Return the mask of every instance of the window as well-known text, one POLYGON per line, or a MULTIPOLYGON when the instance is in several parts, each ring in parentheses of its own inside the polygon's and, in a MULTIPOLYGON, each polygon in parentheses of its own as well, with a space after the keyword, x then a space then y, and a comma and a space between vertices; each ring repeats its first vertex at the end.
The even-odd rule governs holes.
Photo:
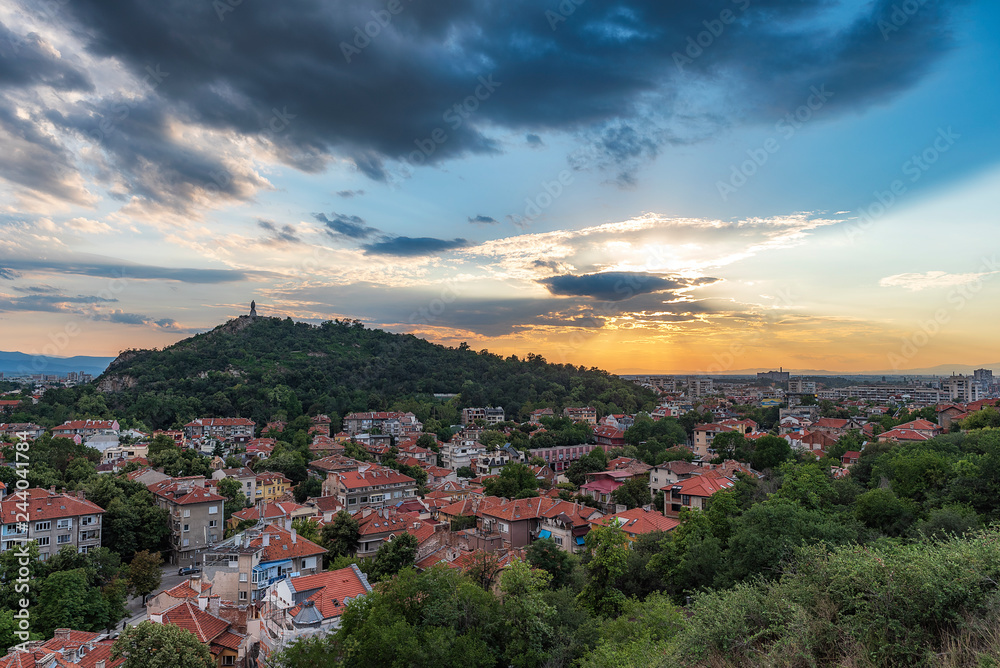
POLYGON ((689 495, 682 495, 681 498, 681 504, 687 506, 689 506, 691 502, 691 496, 689 495))
POLYGON ((498 524, 499 529, 498 529, 500 533, 508 533, 509 529, 509 525, 502 522, 498 524))
POLYGON ((247 600, 247 592, 245 591, 240 591, 239 594, 239 600, 247 600))
POLYGON ((218 506, 210 506, 208 510, 209 515, 214 514, 218 514, 218 506))
POLYGON ((47 535, 43 537, 39 537, 35 539, 37 544, 39 547, 48 546, 50 543, 50 539, 47 535))
POLYGON ((214 542, 216 539, 216 534, 214 533, 209 533, 208 537, 209 541, 210 542, 214 542))
POLYGON ((43 531, 47 531, 51 529, 51 521, 43 521, 41 522, 36 522, 34 529, 36 532, 43 531))
POLYGON ((243 572, 242 571, 239 575, 239 582, 247 582, 248 578, 247 573, 243 572))
POLYGON ((57 536, 57 544, 68 544, 71 540, 71 536, 67 534, 57 536))
POLYGON ((190 517, 191 512, 190 509, 184 509, 182 513, 182 515, 185 519, 186 518, 190 517))
POLYGON ((555 544, 560 546, 563 545, 563 538, 559 536, 554 536, 553 539, 555 543, 555 544))
MULTIPOLYGON (((235 666, 235 657, 231 655, 224 655, 222 658, 222 666, 235 666)), ((245 592, 241 592, 241 594, 245 594, 245 592)))
POLYGON ((81 518, 81 526, 88 526, 96 522, 96 518, 93 516, 86 516, 81 518))
POLYGON ((57 521, 57 528, 61 529, 65 529, 72 528, 73 523, 71 518, 61 519, 57 521))
POLYGON ((302 569, 310 569, 315 568, 316 564, 316 557, 308 557, 302 560, 302 569))
POLYGON ((217 527, 217 520, 210 520, 209 523, 209 528, 213 528, 217 527))
POLYGON ((189 524, 184 524, 183 527, 183 532, 187 532, 191 529, 189 529, 189 524))
POLYGON ((184 540, 183 538, 183 546, 185 547, 189 546, 190 542, 190 540, 185 538, 184 540))

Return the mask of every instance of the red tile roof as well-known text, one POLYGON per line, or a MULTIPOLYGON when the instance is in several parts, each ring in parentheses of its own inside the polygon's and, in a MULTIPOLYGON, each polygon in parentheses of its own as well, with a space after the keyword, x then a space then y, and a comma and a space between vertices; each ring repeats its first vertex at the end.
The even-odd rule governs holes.
MULTIPOLYGON (((347 568, 290 578, 289 582, 295 593, 312 592, 306 600, 311 601, 325 620, 338 617, 342 614, 347 601, 371 592, 371 587, 355 565, 347 568)), ((290 610, 293 617, 299 613, 303 607, 301 603, 290 610)))
POLYGON ((338 473, 337 475, 342 485, 347 489, 360 489, 368 487, 375 487, 400 483, 415 483, 414 479, 390 468, 372 466, 364 472, 355 471, 338 473))
POLYGON ((264 548, 261 557, 261 562, 275 561, 302 557, 315 556, 327 552, 324 548, 300 536, 296 536, 296 542, 292 542, 291 533, 276 524, 271 524, 264 528, 261 535, 250 541, 250 548, 264 548), (269 535, 268 547, 263 547, 263 535, 269 535))
MULTIPOLYGON (((30 517, 29 521, 48 520, 73 517, 82 515, 103 514, 104 510, 92 502, 68 494, 52 494, 47 490, 39 488, 30 488, 26 490, 28 510, 30 517)), ((21 497, 11 495, 0 503, 0 524, 16 523, 18 516, 24 513, 24 502, 21 497)))
POLYGON ((686 479, 672 485, 665 486, 662 490, 671 490, 679 488, 679 493, 683 495, 703 497, 709 497, 717 492, 731 488, 734 484, 732 480, 714 471, 709 471, 703 474, 686 479))
POLYGON ((152 493, 175 504, 182 505, 213 502, 225 502, 225 498, 193 483, 198 480, 205 481, 201 475, 181 478, 173 478, 150 484, 148 488, 152 493))
POLYGON ((614 520, 628 534, 634 536, 657 531, 671 531, 681 524, 678 520, 667 517, 659 513, 648 511, 641 508, 636 508, 630 510, 592 520, 593 524, 607 525, 614 520))
POLYGON ((203 610, 195 603, 186 600, 162 612, 162 623, 169 624, 183 628, 194 634, 201 643, 210 643, 222 634, 227 632, 230 626, 229 622, 203 610))

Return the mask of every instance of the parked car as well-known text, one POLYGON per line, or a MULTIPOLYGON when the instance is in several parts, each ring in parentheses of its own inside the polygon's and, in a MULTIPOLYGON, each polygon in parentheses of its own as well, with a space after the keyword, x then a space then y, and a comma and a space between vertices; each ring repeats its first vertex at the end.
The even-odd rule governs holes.
POLYGON ((197 574, 201 573, 201 569, 194 567, 183 567, 178 570, 178 575, 181 576, 197 574))

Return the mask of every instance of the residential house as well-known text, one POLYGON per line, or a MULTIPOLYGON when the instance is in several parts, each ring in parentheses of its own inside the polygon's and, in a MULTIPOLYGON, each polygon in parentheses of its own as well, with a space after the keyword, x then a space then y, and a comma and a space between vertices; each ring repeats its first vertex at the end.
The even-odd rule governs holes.
POLYGON ((357 470, 363 465, 363 462, 338 454, 335 454, 311 461, 308 466, 309 469, 319 474, 325 478, 332 473, 336 473, 357 470))
POLYGON ((246 451, 247 457, 261 459, 265 459, 270 457, 276 445, 276 439, 270 438, 256 438, 247 442, 246 447, 246 451))
POLYGON ((254 503, 257 498, 257 475, 249 468, 245 466, 236 468, 224 468, 214 471, 211 477, 214 480, 219 481, 227 478, 235 480, 239 483, 248 503, 254 503))
POLYGON ((260 648, 261 657, 265 658, 298 639, 334 632, 340 625, 340 619, 348 602, 372 592, 372 587, 357 565, 352 565, 347 568, 288 578, 275 583, 268 588, 262 600, 260 648))
POLYGON ((0 507, 0 552, 15 548, 27 541, 34 541, 38 547, 41 560, 46 560, 65 546, 71 546, 81 553, 86 553, 101 546, 103 508, 85 499, 83 491, 56 493, 54 486, 49 489, 33 488, 1 498, 0 507), (29 520, 23 521, 26 513, 29 520))
POLYGON ((345 451, 345 447, 342 442, 328 436, 320 435, 316 435, 309 447, 309 451, 314 457, 319 458, 325 457, 336 454, 343 454, 345 451))
POLYGON ((204 551, 223 539, 224 530, 223 523, 225 498, 207 489, 205 477, 200 476, 170 478, 148 485, 159 506, 168 511, 171 531, 171 564, 178 566, 200 566, 204 551))
POLYGON ((953 404, 939 405, 936 410, 938 422, 943 429, 949 429, 952 423, 965 417, 968 413, 964 406, 953 404))
POLYGON ((306 575, 322 571, 322 555, 326 552, 324 548, 298 535, 295 529, 291 527, 291 520, 287 519, 283 522, 254 527, 234 536, 215 546, 205 554, 204 576, 212 581, 212 591, 226 600, 236 601, 240 604, 255 603, 261 600, 268 586, 287 576, 306 575))
POLYGON ((483 453, 476 461, 475 471, 479 476, 490 475, 497 475, 502 468, 513 462, 523 462, 525 458, 523 453, 517 450, 508 444, 494 450, 483 453))
POLYGON ((615 504, 612 498, 613 491, 623 485, 625 481, 636 476, 629 470, 616 470, 591 473, 586 474, 587 482, 581 486, 580 493, 590 497, 602 504, 609 505, 615 504))
POLYGON ((717 471, 709 471, 699 475, 686 479, 663 489, 665 494, 664 513, 667 517, 677 518, 683 508, 702 510, 707 509, 710 499, 715 493, 731 488, 735 483, 734 478, 727 477, 717 471))
POLYGON ((298 504, 290 501, 278 502, 265 502, 261 501, 251 507, 232 514, 228 524, 232 528, 237 527, 240 522, 249 521, 256 523, 269 524, 307 517, 311 517, 315 515, 314 509, 308 506, 298 504))
POLYGON ((103 633, 97 633, 61 628, 54 630, 54 637, 44 641, 31 641, 12 647, 10 652, 0 658, 0 668, 116 668, 124 663, 125 657, 111 660, 111 651, 116 636, 103 633))
POLYGON ((231 622, 219 616, 220 600, 218 596, 202 596, 197 599, 197 603, 187 600, 159 613, 149 615, 149 621, 158 624, 170 624, 187 630, 196 636, 201 643, 207 645, 213 661, 217 667, 232 666, 244 666, 251 644, 247 634, 236 632, 231 622))
POLYGON ((267 502, 276 501, 285 496, 286 492, 290 491, 292 487, 291 481, 282 474, 277 472, 266 471, 256 475, 256 489, 253 501, 255 502, 262 501, 267 502))
POLYGON ((693 447, 692 449, 696 456, 705 459, 710 459, 714 453, 712 446, 712 442, 717 434, 735 431, 733 427, 717 423, 707 423, 694 426, 693 434, 693 447))
POLYGON ((675 460, 652 467, 649 471, 649 485, 651 493, 654 496, 666 486, 672 485, 693 475, 698 475, 705 471, 701 466, 682 460, 675 460))
POLYGON ((8 436, 23 441, 31 441, 42 436, 46 430, 40 426, 33 423, 0 423, 0 436, 8 436))
POLYGON ((403 437, 414 433, 418 434, 422 432, 422 425, 412 413, 394 412, 369 412, 365 413, 352 413, 344 418, 344 429, 350 436, 377 431, 384 435, 403 437))
POLYGON ((455 471, 464 467, 475 468, 475 462, 486 450, 485 446, 479 443, 476 438, 461 433, 455 435, 450 441, 442 445, 440 455, 441 465, 455 471))
POLYGON ((541 418, 554 418, 554 410, 551 408, 540 408, 542 409, 537 409, 531 412, 528 423, 541 425, 541 418))
POLYGON ((933 437, 927 436, 925 432, 899 427, 894 428, 882 433, 877 436, 878 442, 920 442, 928 440, 933 437))
POLYGON ((925 419, 917 419, 903 424, 897 425, 895 429, 911 430, 919 433, 929 438, 935 437, 944 433, 945 429, 941 426, 925 419))
POLYGON ((861 453, 857 451, 846 451, 842 456, 841 460, 844 467, 850 466, 858 462, 860 458, 861 453))
POLYGON ((635 508, 629 510, 591 520, 591 524, 609 525, 613 523, 617 525, 633 540, 641 535, 654 532, 669 532, 681 525, 678 520, 643 508, 635 508))
POLYGON ((550 504, 548 508, 543 507, 540 511, 533 539, 551 539, 562 550, 572 553, 584 552, 584 539, 591 527, 591 523, 601 517, 602 513, 597 509, 575 502, 546 499, 550 504))
POLYGON ((360 558, 373 557, 382 545, 402 533, 411 533, 417 540, 417 559, 421 558, 441 545, 441 534, 437 533, 436 524, 419 518, 419 512, 406 512, 393 507, 375 508, 365 507, 352 515, 359 523, 360 538, 356 556, 360 558))
POLYGON ((619 448, 625 446, 624 431, 625 430, 611 426, 603 425, 593 429, 593 438, 595 443, 603 447, 606 451, 611 448, 619 448))

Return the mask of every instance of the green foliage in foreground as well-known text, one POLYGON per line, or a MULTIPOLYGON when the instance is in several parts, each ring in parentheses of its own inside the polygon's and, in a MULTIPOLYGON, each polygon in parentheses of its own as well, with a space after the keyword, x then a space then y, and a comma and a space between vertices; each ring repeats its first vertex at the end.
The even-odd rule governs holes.
POLYGON ((552 590, 549 573, 520 562, 502 572, 500 592, 485 591, 459 572, 438 566, 420 574, 409 568, 377 586, 372 594, 349 603, 339 632, 298 642, 276 657, 276 666, 295 668, 414 666, 581 666, 586 668, 666 666, 996 666, 1000 660, 1000 632, 995 624, 1000 607, 1000 529, 995 528, 960 538, 904 544, 886 539, 873 546, 849 545, 831 548, 820 545, 800 548, 780 579, 744 582, 727 589, 698 593, 686 612, 662 593, 617 602, 621 611, 591 610, 591 602, 565 588, 552 590))

